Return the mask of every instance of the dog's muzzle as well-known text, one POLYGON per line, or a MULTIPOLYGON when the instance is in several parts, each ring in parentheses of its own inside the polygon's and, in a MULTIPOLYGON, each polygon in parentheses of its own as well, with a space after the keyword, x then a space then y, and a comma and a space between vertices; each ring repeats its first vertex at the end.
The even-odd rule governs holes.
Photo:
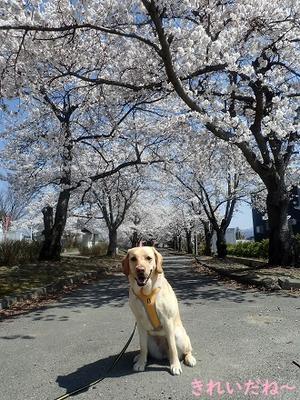
POLYGON ((149 279, 151 275, 152 271, 152 268, 148 276, 146 276, 144 272, 140 271, 141 272, 137 272, 137 277, 135 279, 139 287, 145 286, 149 279))

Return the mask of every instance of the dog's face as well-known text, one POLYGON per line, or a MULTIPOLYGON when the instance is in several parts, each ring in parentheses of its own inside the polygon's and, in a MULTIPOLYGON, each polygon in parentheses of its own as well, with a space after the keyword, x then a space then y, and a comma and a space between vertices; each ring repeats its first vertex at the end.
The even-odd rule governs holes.
POLYGON ((151 274, 156 273, 162 273, 162 256, 155 248, 146 246, 144 247, 136 247, 128 250, 127 254, 122 263, 123 269, 124 274, 128 276, 130 274, 136 281, 139 286, 144 286, 147 282, 151 274))

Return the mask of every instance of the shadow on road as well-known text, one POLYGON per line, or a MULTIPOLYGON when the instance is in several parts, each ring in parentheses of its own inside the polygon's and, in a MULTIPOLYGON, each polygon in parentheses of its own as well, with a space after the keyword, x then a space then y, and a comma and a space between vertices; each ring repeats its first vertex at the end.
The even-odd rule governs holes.
POLYGON ((71 318, 67 315, 58 317, 54 314, 45 313, 45 308, 48 312, 57 309, 71 310, 71 312, 76 313, 84 312, 85 308, 98 308, 107 304, 114 307, 122 307, 128 302, 128 289, 126 276, 121 276, 108 277, 93 284, 84 285, 72 292, 64 296, 63 298, 56 302, 48 304, 46 308, 43 307, 27 314, 26 317, 36 321, 59 321, 64 322, 71 318))
MULTIPOLYGON (((97 380, 104 376, 106 371, 112 364, 117 356, 117 354, 86 365, 67 375, 58 376, 56 380, 59 386, 66 389, 66 392, 71 392, 79 388, 97 380)), ((133 358, 137 353, 137 351, 129 351, 131 352, 126 352, 114 369, 107 376, 107 378, 116 378, 133 374, 137 374, 132 369, 133 358)), ((168 364, 154 365, 151 365, 151 359, 146 368, 147 372, 152 371, 169 371, 168 364)), ((81 393, 90 389, 86 389, 79 393, 81 393)), ((101 385, 100 381, 97 385, 101 385)))
POLYGON ((165 267, 165 273, 166 277, 172 286, 180 302, 187 305, 198 304, 204 304, 204 300, 218 301, 222 301, 225 299, 237 303, 246 302, 252 302, 255 301, 247 296, 248 292, 240 289, 230 289, 221 282, 218 282, 217 278, 210 275, 205 275, 192 271, 192 259, 186 259, 182 257, 171 257, 173 258, 168 258, 165 267))
MULTIPOLYGON (((203 304, 207 301, 216 301, 221 302, 225 300, 236 303, 251 302, 255 302, 255 296, 259 296, 264 295, 260 292, 254 293, 251 299, 248 295, 249 291, 238 288, 228 288, 223 281, 219 282, 217 277, 209 275, 204 275, 193 271, 192 266, 193 258, 189 258, 184 256, 170 256, 165 259, 164 269, 166 277, 172 286, 180 302, 186 305, 199 304, 203 304)), ((98 308, 108 304, 113 307, 123 307, 128 301, 128 282, 125 276, 121 275, 111 276, 92 284, 82 286, 59 301, 47 306, 47 310, 62 309, 68 310, 74 313, 80 313, 84 312, 85 308, 98 308)), ((45 314, 43 309, 28 314, 28 318, 38 321, 40 320, 49 321, 65 321, 69 319, 70 315, 56 317, 55 315, 45 314)), ((273 294, 269 293, 268 296, 273 294)))
POLYGON ((71 306, 75 306, 75 307, 79 304, 85 307, 89 307, 98 308, 108 303, 112 306, 117 307, 122 307, 126 303, 128 296, 127 280, 125 276, 121 275, 119 276, 109 277, 89 286, 85 286, 81 288, 70 296, 66 297, 61 303, 61 307, 71 306))
POLYGON ((25 339, 30 340, 35 339, 35 337, 30 335, 20 335, 16 334, 14 335, 0 336, 0 339, 8 340, 21 339, 25 339))

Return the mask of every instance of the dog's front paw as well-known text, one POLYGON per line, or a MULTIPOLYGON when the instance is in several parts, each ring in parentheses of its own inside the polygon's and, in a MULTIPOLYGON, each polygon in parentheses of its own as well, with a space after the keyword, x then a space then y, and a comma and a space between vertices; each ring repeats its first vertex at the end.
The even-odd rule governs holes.
POLYGON ((133 370, 136 372, 141 372, 145 370, 146 362, 143 357, 139 354, 134 357, 134 361, 133 370))
POLYGON ((141 372, 145 370, 146 363, 144 362, 138 361, 134 364, 133 369, 136 372, 141 372))
POLYGON ((137 353, 133 359, 133 364, 134 364, 138 361, 140 357, 140 353, 138 353, 138 355, 137 353))
POLYGON ((180 364, 179 362, 175 364, 173 364, 170 366, 170 370, 172 375, 180 375, 182 373, 182 369, 180 364))
POLYGON ((196 360, 191 353, 190 353, 186 355, 184 359, 184 363, 188 366, 193 367, 196 365, 196 360))

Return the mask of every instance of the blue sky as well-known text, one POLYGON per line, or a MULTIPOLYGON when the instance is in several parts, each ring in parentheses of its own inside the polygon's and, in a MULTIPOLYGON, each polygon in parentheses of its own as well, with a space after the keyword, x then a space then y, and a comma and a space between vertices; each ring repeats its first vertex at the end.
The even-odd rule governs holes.
POLYGON ((245 203, 244 203, 239 207, 239 211, 236 212, 233 216, 232 221, 230 225, 230 227, 238 227, 241 229, 253 228, 252 213, 251 208, 249 204, 245 203))

